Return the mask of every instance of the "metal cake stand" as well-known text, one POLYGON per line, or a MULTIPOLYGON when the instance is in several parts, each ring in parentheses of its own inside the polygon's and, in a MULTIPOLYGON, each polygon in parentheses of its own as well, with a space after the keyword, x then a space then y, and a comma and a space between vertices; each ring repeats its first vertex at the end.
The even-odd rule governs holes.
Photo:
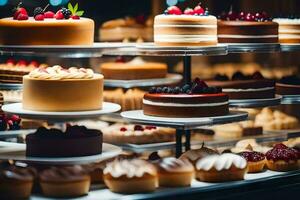
POLYGON ((284 52, 295 52, 300 51, 300 44, 281 44, 281 51, 284 52))
POLYGON ((229 100, 229 105, 230 107, 245 108, 260 108, 265 107, 276 106, 281 104, 281 101, 282 97, 280 96, 276 96, 275 98, 265 99, 247 99, 233 100, 229 100))
POLYGON ((235 43, 228 43, 228 52, 231 53, 265 53, 276 52, 280 52, 280 44, 276 43, 235 43))
POLYGON ((300 104, 300 95, 283 95, 282 98, 281 104, 287 105, 294 104, 300 104))
POLYGON ((21 90, 23 86, 22 84, 12 83, 0 83, 0 90, 21 90))

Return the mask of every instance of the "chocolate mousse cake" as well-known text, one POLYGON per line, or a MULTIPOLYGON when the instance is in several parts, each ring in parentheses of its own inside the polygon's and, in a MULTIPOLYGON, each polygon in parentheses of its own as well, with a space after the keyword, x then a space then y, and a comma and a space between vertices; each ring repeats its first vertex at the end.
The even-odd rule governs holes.
POLYGON ((227 94, 228 95, 230 99, 263 99, 274 98, 275 96, 275 80, 265 79, 259 72, 255 72, 254 74, 247 76, 241 73, 242 72, 237 72, 230 78, 225 75, 216 75, 215 79, 207 82, 209 86, 218 86, 223 88, 223 92, 227 94))
POLYGON ((228 95, 222 93, 222 89, 219 87, 208 87, 206 83, 198 78, 196 78, 191 84, 187 84, 182 87, 177 87, 173 88, 169 87, 163 87, 151 88, 149 92, 144 95, 143 102, 143 111, 145 115, 157 116, 162 117, 172 117, 176 118, 185 117, 203 117, 220 116, 228 114, 229 110, 228 105, 228 95))
POLYGON ((259 13, 246 13, 242 12, 238 13, 231 11, 221 15, 218 21, 218 42, 221 43, 278 43, 278 23, 272 21, 265 12, 259 13))
POLYGON ((87 156, 94 155, 102 153, 102 132, 98 130, 88 129, 83 126, 68 126, 65 132, 57 129, 49 129, 42 127, 38 129, 35 133, 29 134, 26 137, 26 156, 33 157, 70 157, 87 156))
POLYGON ((300 77, 299 77, 295 75, 290 75, 292 76, 288 76, 284 77, 276 83, 276 94, 285 95, 300 95, 300 77))

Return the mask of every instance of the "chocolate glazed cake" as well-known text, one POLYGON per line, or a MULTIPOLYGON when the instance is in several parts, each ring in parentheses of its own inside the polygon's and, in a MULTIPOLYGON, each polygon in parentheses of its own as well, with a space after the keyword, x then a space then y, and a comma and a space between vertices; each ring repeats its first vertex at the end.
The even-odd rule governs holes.
POLYGON ((191 85, 187 84, 180 88, 181 87, 169 88, 171 87, 157 88, 151 88, 150 93, 145 94, 143 101, 143 110, 145 115, 157 116, 162 117, 172 117, 176 118, 185 117, 204 117, 219 116, 228 114, 229 110, 228 105, 228 97, 226 94, 222 93, 222 89, 218 87, 208 87, 204 82, 199 79, 195 79, 195 80, 191 85))
POLYGON ((65 132, 57 129, 47 129, 43 127, 39 128, 35 133, 30 134, 26 136, 26 156, 33 157, 68 157, 87 156, 94 155, 102 153, 102 133, 98 130, 87 129, 86 127, 82 126, 69 126, 65 132))

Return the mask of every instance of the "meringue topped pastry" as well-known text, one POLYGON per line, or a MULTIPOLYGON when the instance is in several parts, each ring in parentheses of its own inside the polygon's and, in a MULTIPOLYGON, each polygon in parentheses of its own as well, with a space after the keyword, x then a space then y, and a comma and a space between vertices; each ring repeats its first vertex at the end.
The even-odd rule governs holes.
POLYGON ((38 68, 34 70, 27 75, 23 77, 23 108, 28 110, 41 111, 80 111, 102 109, 103 81, 103 75, 95 73, 90 69, 72 67, 68 69, 65 69, 58 65, 46 68, 38 68))

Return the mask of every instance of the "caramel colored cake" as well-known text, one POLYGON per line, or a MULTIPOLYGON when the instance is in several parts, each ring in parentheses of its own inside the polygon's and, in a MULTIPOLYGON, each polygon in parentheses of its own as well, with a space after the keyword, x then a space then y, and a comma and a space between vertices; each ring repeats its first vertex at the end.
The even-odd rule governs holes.
POLYGON ((300 95, 300 78, 294 75, 290 76, 284 77, 276 83, 276 93, 282 95, 300 95))
POLYGON ((267 79, 264 78, 259 72, 255 72, 253 75, 247 76, 246 76, 240 72, 237 72, 230 78, 224 75, 217 75, 213 81, 209 81, 207 82, 209 86, 218 86, 223 88, 223 92, 227 94, 228 95, 230 99, 261 99, 274 98, 275 96, 275 81, 267 79))
POLYGON ((151 88, 150 92, 145 94, 143 101, 143 110, 145 115, 164 117, 203 117, 220 116, 228 114, 229 110, 228 105, 228 97, 226 94, 222 93, 222 89, 218 87, 208 87, 205 82, 201 81, 200 79, 196 78, 194 82, 191 85, 187 84, 182 87, 183 88, 178 87, 172 88, 167 87, 161 88, 151 88))
POLYGON ((296 44, 300 43, 300 19, 281 18, 277 18, 272 21, 279 23, 279 42, 282 43, 296 44))
POLYGON ((74 68, 64 69, 57 65, 43 69, 37 69, 33 71, 28 75, 24 76, 23 81, 23 108, 28 110, 41 111, 80 111, 102 109, 103 81, 103 76, 99 74, 96 74, 90 69, 79 68, 81 69, 74 68))
POLYGON ((238 14, 237 13, 229 12, 229 13, 221 16, 221 20, 218 20, 218 39, 219 43, 278 43, 278 23, 271 21, 265 13, 260 13, 252 14, 250 13, 246 14, 242 12, 238 14))
POLYGON ((57 129, 47 129, 43 127, 39 128, 35 133, 29 134, 26 137, 26 156, 33 157, 66 157, 87 156, 101 154, 102 150, 102 133, 98 130, 88 129, 83 126, 68 126, 65 132, 57 129))
POLYGON ((101 68, 101 73, 103 74, 106 79, 125 80, 149 79, 158 78, 162 78, 166 77, 167 71, 167 66, 165 63, 153 62, 147 62, 142 59, 142 58, 137 57, 132 60, 128 62, 124 62, 126 61, 120 59, 115 62, 113 62, 103 63, 100 68, 101 68))

